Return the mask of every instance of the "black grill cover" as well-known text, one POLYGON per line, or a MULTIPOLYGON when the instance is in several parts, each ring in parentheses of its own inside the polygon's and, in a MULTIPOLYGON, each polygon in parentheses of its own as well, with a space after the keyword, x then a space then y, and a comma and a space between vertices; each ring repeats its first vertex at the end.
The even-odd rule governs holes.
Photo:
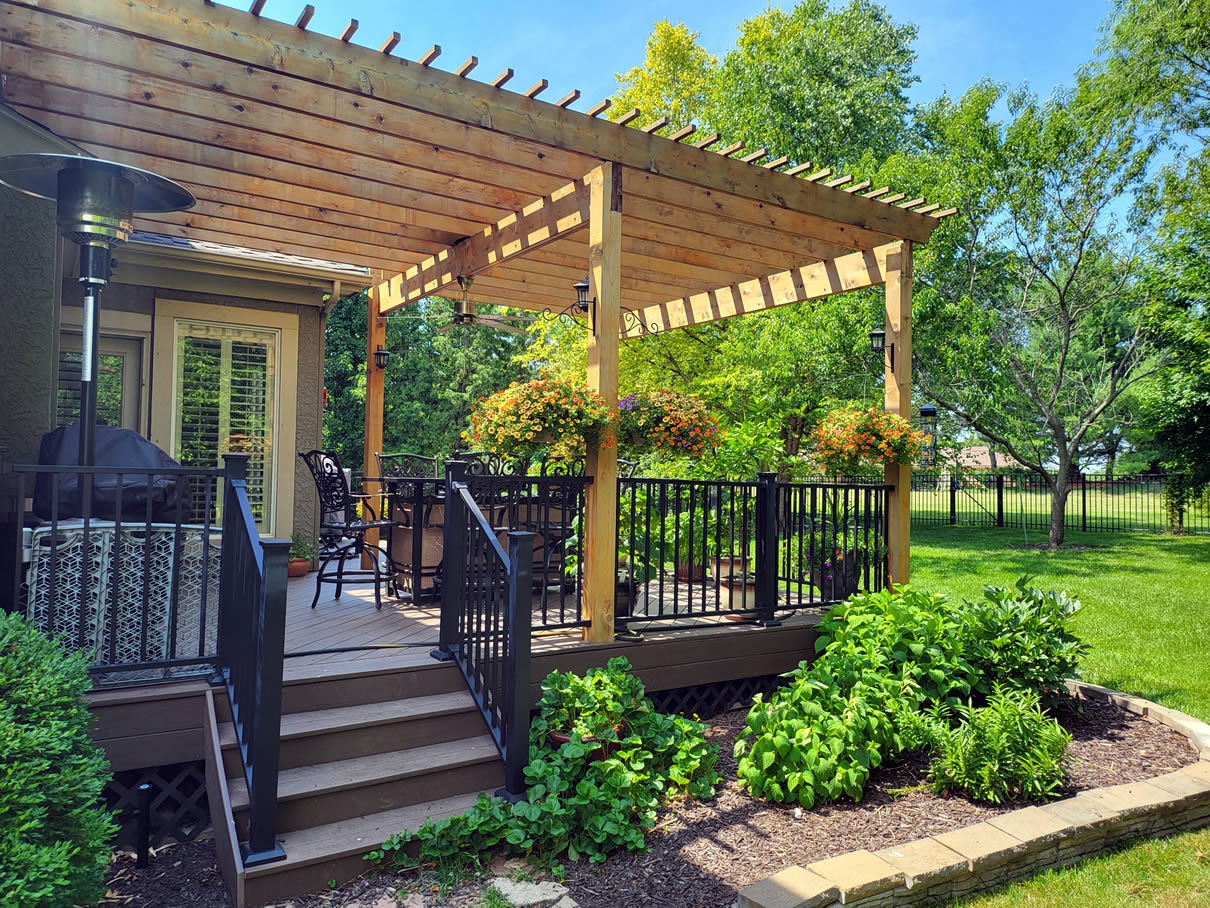
MULTIPOLYGON (((147 503, 150 498, 152 522, 186 522, 191 512, 192 498, 187 478, 182 476, 149 476, 145 473, 122 476, 121 519, 140 522, 146 519, 147 503), (178 483, 181 487, 178 502, 178 483)), ((181 467, 169 455, 132 430, 99 425, 96 429, 96 462, 98 466, 147 471, 181 467)), ((58 484, 58 520, 83 517, 79 473, 53 474, 39 473, 35 482, 34 509, 36 516, 44 520, 52 519, 52 485, 58 484)), ((39 465, 75 466, 79 461, 79 425, 61 427, 41 437, 39 465)), ((91 518, 115 521, 118 501, 117 474, 96 473, 93 478, 91 518)))

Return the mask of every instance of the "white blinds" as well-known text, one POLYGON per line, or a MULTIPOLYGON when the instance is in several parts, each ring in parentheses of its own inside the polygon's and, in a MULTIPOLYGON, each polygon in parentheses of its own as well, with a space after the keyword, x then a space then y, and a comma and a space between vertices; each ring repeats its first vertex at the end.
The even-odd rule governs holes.
POLYGON ((273 506, 273 480, 275 463, 276 375, 278 332, 272 330, 180 320, 176 321, 176 366, 174 456, 182 465, 204 467, 221 466, 221 454, 234 452, 250 454, 248 469, 248 495, 260 531, 271 531, 273 506))

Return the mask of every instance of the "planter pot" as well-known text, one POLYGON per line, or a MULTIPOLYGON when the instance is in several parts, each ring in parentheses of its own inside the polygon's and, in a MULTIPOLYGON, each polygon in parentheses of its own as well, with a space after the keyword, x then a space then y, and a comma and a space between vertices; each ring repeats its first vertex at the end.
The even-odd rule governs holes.
POLYGON ((288 577, 294 578, 304 576, 309 572, 311 563, 309 559, 291 559, 288 563, 288 569, 287 571, 288 577))
POLYGON ((809 580, 819 593, 822 599, 829 601, 839 601, 847 599, 859 590, 857 560, 844 560, 829 567, 823 566, 812 567, 809 580))
POLYGON ((616 618, 626 618, 631 616, 637 593, 637 584, 633 581, 618 581, 615 588, 615 605, 614 612, 616 618))
MULTIPOLYGON (((738 575, 726 575, 719 583, 719 609, 756 610, 756 588, 755 577, 742 578, 738 575)), ((727 615, 730 620, 743 620, 744 616, 736 615, 727 615)))
POLYGON ((678 582, 701 582, 705 577, 705 566, 701 564, 686 564, 677 565, 675 572, 675 577, 678 582))
MULTIPOLYGON (((737 583, 744 573, 745 559, 739 556, 718 556, 713 559, 713 576, 724 582, 734 577, 737 583)), ((750 559, 748 563, 749 570, 753 567, 754 560, 750 559)))

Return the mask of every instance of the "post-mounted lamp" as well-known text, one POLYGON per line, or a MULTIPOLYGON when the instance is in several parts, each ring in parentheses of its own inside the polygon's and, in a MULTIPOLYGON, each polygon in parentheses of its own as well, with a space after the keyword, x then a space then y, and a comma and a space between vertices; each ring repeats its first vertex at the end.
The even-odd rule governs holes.
POLYGON ((886 343, 886 330, 879 328, 869 331, 870 345, 871 352, 876 353, 881 353, 888 352, 890 369, 894 373, 894 352, 895 346, 893 343, 888 347, 886 343))
POLYGON ((390 351, 379 344, 373 355, 375 364, 378 369, 382 370, 386 369, 391 355, 390 351))

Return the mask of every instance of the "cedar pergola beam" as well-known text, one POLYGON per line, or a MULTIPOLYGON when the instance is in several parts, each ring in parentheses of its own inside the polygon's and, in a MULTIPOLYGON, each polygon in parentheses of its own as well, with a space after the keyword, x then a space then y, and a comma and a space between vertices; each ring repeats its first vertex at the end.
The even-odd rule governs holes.
POLYGON ((587 183, 582 179, 570 183, 553 193, 538 199, 487 228, 458 242, 417 266, 383 281, 379 288, 379 303, 384 313, 425 296, 438 293, 456 283, 459 276, 473 276, 505 260, 518 257, 582 228, 588 221, 588 200, 587 183))
MULTIPOLYGON (((638 313, 642 323, 661 331, 706 324, 728 318, 820 298, 886 283, 887 255, 899 247, 893 243, 827 261, 812 264, 641 309, 638 313)), ((633 327, 623 337, 639 336, 643 331, 633 327)))
POLYGON ((118 2, 97 2, 81 6, 77 0, 39 0, 39 7, 58 14, 58 19, 76 19, 101 29, 121 29, 150 41, 182 47, 205 47, 209 52, 272 73, 284 82, 296 78, 329 85, 362 96, 369 94, 399 105, 522 140, 533 141, 687 181, 711 190, 894 236, 926 243, 935 223, 902 209, 879 205, 719 155, 713 155, 636 130, 630 130, 537 100, 498 92, 474 81, 379 54, 373 51, 226 7, 202 7, 205 18, 183 18, 175 0, 146 0, 137 6, 118 2))

